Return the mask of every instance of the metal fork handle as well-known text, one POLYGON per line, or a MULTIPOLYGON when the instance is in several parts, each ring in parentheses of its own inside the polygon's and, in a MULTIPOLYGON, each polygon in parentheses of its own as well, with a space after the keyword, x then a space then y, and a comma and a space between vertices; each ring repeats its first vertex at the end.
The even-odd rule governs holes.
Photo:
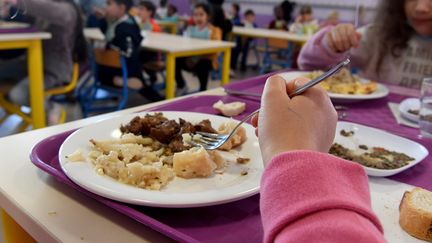
MULTIPOLYGON (((310 81, 304 85, 298 88, 288 96, 291 98, 302 93, 311 87, 317 84, 332 75, 337 72, 343 67, 349 64, 350 63, 350 59, 348 58, 334 67, 317 78, 310 81)), ((226 139, 226 141, 230 139, 235 133, 236 131, 242 124, 260 111, 260 109, 258 109, 247 116, 238 123, 234 128, 226 139)))
POLYGON ((236 131, 245 121, 249 120, 249 119, 260 111, 260 109, 258 109, 256 110, 241 120, 234 128, 229 134, 227 138, 225 140, 227 141, 234 135, 236 131))
POLYGON ((343 67, 349 64, 350 63, 350 59, 349 58, 338 64, 322 75, 317 78, 310 81, 304 85, 298 88, 288 96, 291 97, 291 98, 302 93, 311 87, 319 83, 325 79, 329 77, 340 70, 343 67))

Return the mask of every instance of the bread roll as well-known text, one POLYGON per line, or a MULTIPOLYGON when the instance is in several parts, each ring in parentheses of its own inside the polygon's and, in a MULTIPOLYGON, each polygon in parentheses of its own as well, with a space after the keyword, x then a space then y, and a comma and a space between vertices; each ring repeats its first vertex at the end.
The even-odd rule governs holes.
POLYGON ((220 99, 217 103, 213 104, 213 108, 225 116, 229 117, 236 116, 242 113, 246 108, 246 104, 243 102, 233 102, 224 104, 220 99))
POLYGON ((402 228, 410 235, 423 240, 427 241, 432 242, 432 192, 426 190, 421 188, 416 188, 409 192, 405 192, 403 197, 399 208, 400 214, 399 223, 402 228))

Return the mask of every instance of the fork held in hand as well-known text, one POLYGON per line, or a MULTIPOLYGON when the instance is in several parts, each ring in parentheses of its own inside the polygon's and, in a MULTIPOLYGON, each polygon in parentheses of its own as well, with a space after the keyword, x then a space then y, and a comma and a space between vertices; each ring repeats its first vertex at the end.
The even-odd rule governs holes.
MULTIPOLYGON (((237 130, 243 123, 251 118, 251 117, 259 112, 259 109, 258 109, 247 116, 238 123, 232 131, 228 134, 218 134, 202 132, 197 132, 201 137, 199 142, 191 140, 191 144, 194 146, 201 146, 208 150, 214 150, 219 148, 233 136, 237 130)), ((346 59, 323 74, 316 78, 310 81, 304 85, 298 88, 288 96, 291 98, 302 93, 308 89, 319 83, 337 72, 343 67, 350 63, 350 59, 346 59)))

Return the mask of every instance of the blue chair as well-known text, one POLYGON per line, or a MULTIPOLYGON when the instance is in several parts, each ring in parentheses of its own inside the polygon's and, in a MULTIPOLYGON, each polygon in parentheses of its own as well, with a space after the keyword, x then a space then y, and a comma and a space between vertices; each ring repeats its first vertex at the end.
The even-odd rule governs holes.
POLYGON ((259 73, 263 74, 272 70, 272 66, 275 65, 279 66, 283 68, 288 68, 292 66, 292 62, 293 44, 290 42, 284 40, 274 39, 268 39, 266 43, 263 58, 263 64, 259 73), (274 58, 275 55, 278 58, 274 58))
POLYGON ((91 76, 81 84, 77 91, 76 98, 77 96, 81 107, 83 115, 83 117, 88 117, 89 113, 97 113, 114 111, 124 109, 128 99, 128 72, 126 62, 126 58, 116 51, 96 48, 94 50, 94 56, 91 61, 92 64, 93 78, 91 76), (98 66, 100 65, 115 68, 120 68, 122 71, 123 84, 121 88, 112 87, 104 85, 98 78, 98 66))

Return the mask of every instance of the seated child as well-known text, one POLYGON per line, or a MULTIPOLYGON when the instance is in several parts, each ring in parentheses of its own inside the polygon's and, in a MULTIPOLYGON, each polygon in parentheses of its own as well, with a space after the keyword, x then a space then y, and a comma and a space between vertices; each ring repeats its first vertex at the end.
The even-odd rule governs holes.
POLYGON ((337 11, 332 11, 322 23, 320 23, 320 29, 329 26, 336 26, 338 24, 339 20, 339 12, 337 11))
POLYGON ((167 15, 168 7, 167 9, 168 0, 160 0, 160 2, 159 6, 155 12, 155 15, 156 13, 158 19, 162 19, 166 17, 167 15))
POLYGON ((295 23, 294 23, 289 27, 289 31, 294 33, 301 34, 311 35, 317 31, 318 29, 318 21, 315 19, 313 19, 312 12, 312 8, 309 6, 303 6, 300 10, 300 15, 296 18, 295 23))
POLYGON ((161 20, 165 22, 178 23, 179 19, 179 17, 177 13, 177 7, 171 4, 169 4, 167 8, 167 16, 161 20))
POLYGON ((352 67, 357 68, 361 76, 368 79, 391 83, 397 85, 420 89, 423 79, 432 75, 432 38, 432 21, 421 20, 419 16, 432 16, 432 8, 423 1, 381 1, 376 13, 376 18, 371 24, 358 29, 351 24, 340 24, 323 28, 308 41, 303 48, 298 59, 301 69, 306 70, 324 69, 330 65, 333 65, 350 55, 352 67))
POLYGON ((231 6, 230 18, 234 26, 240 26, 241 24, 240 9, 240 5, 236 3, 233 3, 231 6))
MULTIPOLYGON (((161 28, 154 19, 155 12, 157 7, 150 1, 143 0, 138 5, 138 17, 140 20, 140 26, 142 30, 153 32, 161 32, 161 28)), ((156 71, 160 69, 159 67, 163 66, 161 60, 159 53, 151 51, 145 50, 141 50, 139 56, 140 56, 140 60, 146 73, 149 75, 150 82, 153 84, 157 81, 156 71)))
MULTIPOLYGON (((178 94, 187 93, 187 87, 182 74, 181 71, 184 70, 190 71, 197 75, 200 83, 200 91, 206 90, 209 74, 210 71, 218 68, 217 54, 204 56, 187 58, 177 58, 176 67, 176 78, 178 94)), ((211 10, 209 5, 204 3, 199 3, 195 5, 193 12, 193 18, 195 25, 188 27, 184 34, 186 37, 211 40, 221 40, 221 30, 209 23, 211 10)))
MULTIPOLYGON (((128 12, 132 5, 132 0, 107 0, 107 6, 105 10, 106 20, 101 27, 101 29, 105 35, 106 47, 120 52, 120 54, 126 57, 126 63, 128 71, 128 87, 135 89, 139 89, 141 94, 150 100, 153 101, 161 100, 161 97, 154 91, 150 88, 146 86, 139 60, 139 51, 141 43, 143 39, 140 29, 134 18, 128 14, 128 12)), ((108 85, 111 85, 122 86, 121 69, 103 66, 99 66, 99 79, 108 85)))
MULTIPOLYGON (((236 46, 233 52, 232 59, 231 67, 233 70, 236 69, 238 57, 241 55, 241 65, 240 67, 242 71, 246 71, 246 66, 249 49, 250 43, 254 40, 251 38, 245 38, 237 37, 236 42, 236 46)), ((244 18, 240 25, 245 27, 246 28, 257 28, 257 25, 255 23, 255 16, 256 18, 254 11, 250 9, 249 9, 245 11, 244 18)))
MULTIPOLYGON (((87 52, 85 39, 83 35, 83 20, 80 18, 81 12, 78 6, 73 1, 65 0, 54 1, 36 0, 6 0, 5 3, 12 5, 29 16, 35 18, 36 22, 36 26, 38 30, 48 32, 52 34, 52 38, 42 41, 43 57, 43 74, 44 88, 47 89, 62 86, 70 81, 72 77, 73 67, 73 63, 85 61, 87 52)), ((25 106, 29 105, 30 101, 29 88, 29 79, 26 77, 13 87, 8 94, 8 99, 16 105, 25 106)))
POLYGON ((160 26, 157 23, 154 19, 156 8, 156 6, 150 1, 140 1, 138 5, 137 14, 140 21, 139 20, 139 25, 141 29, 147 31, 160 32, 161 30, 160 26))
POLYGON ((277 19, 272 20, 269 25, 268 27, 269 29, 282 30, 288 30, 288 24, 284 19, 284 12, 281 6, 279 5, 277 5, 274 9, 274 14, 276 18, 277 19))

